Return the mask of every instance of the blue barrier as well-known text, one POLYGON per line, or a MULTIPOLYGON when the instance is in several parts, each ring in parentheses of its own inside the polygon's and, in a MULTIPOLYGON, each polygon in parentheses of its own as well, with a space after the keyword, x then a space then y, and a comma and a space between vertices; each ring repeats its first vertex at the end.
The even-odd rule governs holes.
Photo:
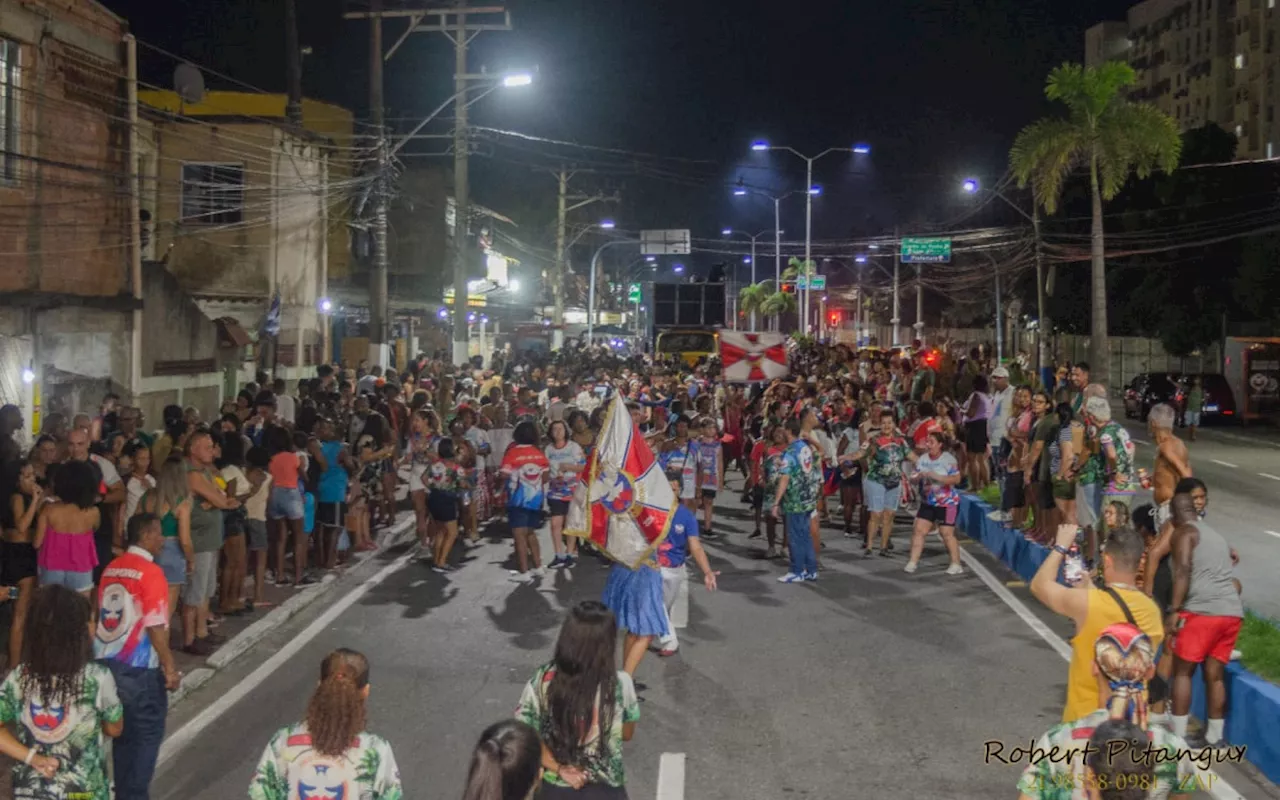
MULTIPOLYGON (((1280 687, 1250 672, 1236 661, 1226 667, 1226 682, 1228 702, 1224 735, 1231 744, 1246 747, 1245 757, 1273 782, 1280 783, 1280 736, 1276 735, 1276 723, 1280 718, 1280 687)), ((1050 551, 1042 545, 1027 540, 1022 533, 986 517, 994 509, 974 496, 962 495, 958 526, 966 535, 978 541, 1025 581, 1030 581, 1050 551)), ((1201 671, 1197 670, 1192 682, 1193 688, 1191 713, 1202 721, 1205 717, 1205 693, 1201 671)))

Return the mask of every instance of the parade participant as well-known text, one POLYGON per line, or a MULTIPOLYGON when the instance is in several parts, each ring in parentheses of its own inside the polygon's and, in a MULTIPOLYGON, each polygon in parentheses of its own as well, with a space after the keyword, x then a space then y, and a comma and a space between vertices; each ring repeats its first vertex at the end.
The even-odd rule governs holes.
POLYGON ((570 567, 575 563, 577 556, 577 537, 563 535, 565 520, 575 487, 586 465, 586 458, 580 446, 569 438, 569 429, 565 422, 558 420, 551 422, 548 432, 550 442, 545 451, 549 466, 548 499, 551 539, 556 553, 549 567, 553 568, 570 567))
POLYGON ((245 602, 246 607, 251 610, 271 605, 265 599, 265 588, 269 542, 267 526, 267 507, 271 484, 269 469, 269 456, 266 448, 252 447, 246 452, 246 478, 250 489, 248 497, 244 501, 247 547, 253 566, 253 596, 245 602))
POLYGON ((800 438, 801 422, 793 417, 784 427, 786 444, 781 472, 772 502, 773 513, 776 518, 783 519, 790 553, 790 571, 777 579, 781 583, 814 582, 818 581, 818 563, 811 530, 811 521, 817 507, 817 496, 821 488, 820 459, 810 444, 800 438))
POLYGON ((180 679, 170 646, 168 587, 163 570, 154 562, 166 545, 161 524, 156 515, 144 512, 130 518, 127 528, 127 551, 105 567, 98 595, 98 617, 93 648, 96 657, 111 670, 123 708, 124 729, 112 747, 116 797, 120 800, 146 800, 163 738, 168 701, 167 691, 178 689, 180 679))
POLYGON ((921 503, 914 525, 909 559, 903 570, 911 574, 917 570, 926 537, 936 524, 950 557, 950 564, 946 571, 946 575, 958 575, 964 573, 959 556, 959 546, 955 536, 955 522, 959 506, 959 492, 955 489, 961 479, 955 456, 945 450, 944 434, 934 432, 926 440, 926 451, 925 455, 909 454, 908 458, 916 464, 912 480, 921 482, 921 503))
POLYGON ((1196 783, 1197 762, 1181 755, 1188 751, 1186 741, 1162 727, 1148 725, 1146 683, 1154 673, 1155 646, 1147 635, 1130 622, 1120 622, 1102 629, 1092 647, 1091 677, 1096 684, 1099 706, 1084 716, 1055 725, 1036 742, 1032 752, 1045 754, 1027 766, 1018 782, 1021 800, 1084 800, 1099 796, 1100 789, 1122 784, 1131 788, 1121 798, 1163 798, 1172 793, 1182 794, 1182 787, 1206 785, 1203 777, 1196 783), (1086 759, 1084 741, 1095 746, 1096 739, 1117 738, 1107 732, 1123 729, 1133 755, 1103 749, 1101 759, 1093 752, 1086 759))
POLYGON ((429 540, 426 474, 435 455, 435 450, 440 440, 438 419, 431 410, 423 408, 412 413, 410 424, 411 429, 406 457, 409 463, 409 493, 415 515, 416 529, 420 545, 425 548, 429 540))
POLYGON ((515 552, 519 569, 511 575, 515 581, 523 581, 532 569, 533 576, 540 577, 544 574, 540 559, 539 545, 536 532, 542 523, 541 517, 545 494, 544 486, 550 467, 547 457, 539 446, 539 436, 535 422, 526 420, 517 424, 513 436, 513 444, 505 453, 501 468, 506 481, 508 521, 513 535, 515 552))
POLYGON ((1239 586, 1231 574, 1238 557, 1225 538, 1197 514, 1191 495, 1195 479, 1185 479, 1179 483, 1172 501, 1174 527, 1171 556, 1173 576, 1171 606, 1164 628, 1173 637, 1172 726, 1174 734, 1186 737, 1194 673, 1203 664, 1206 698, 1206 725, 1202 742, 1217 746, 1223 738, 1226 697, 1225 669, 1231 658, 1244 616, 1239 586))
POLYGON ((357 651, 341 648, 329 654, 321 663, 320 680, 310 699, 304 720, 281 729, 270 740, 259 762, 248 791, 249 800, 303 800, 316 797, 345 797, 349 787, 357 798, 372 800, 402 800, 404 795, 398 768, 389 743, 366 729, 366 720, 370 670, 366 657, 357 651))
POLYGON ((532 800, 541 782, 541 755, 543 746, 537 731, 526 723, 513 719, 496 723, 485 729, 475 747, 462 800, 532 800))
MULTIPOLYGON (((844 536, 851 538, 855 536, 853 528, 853 515, 855 508, 863 507, 862 472, 858 460, 858 453, 861 448, 861 438, 858 426, 846 424, 842 429, 836 443, 836 464, 844 525, 844 536)), ((861 527, 865 542, 869 542, 869 533, 866 520, 863 518, 861 527)))
POLYGON ((436 458, 430 466, 424 479, 428 491, 427 506, 434 530, 429 535, 434 548, 431 555, 433 562, 432 571, 442 574, 452 571, 453 567, 448 564, 449 555, 458 535, 459 505, 458 494, 467 487, 465 472, 455 459, 455 445, 453 439, 442 439, 437 446, 436 458))
POLYGON ((1024 473, 1024 463, 1027 454, 1032 427, 1031 390, 1029 386, 1020 386, 1013 392, 1013 400, 1005 430, 1005 437, 1007 444, 1005 473, 1001 498, 1002 519, 1007 519, 1014 529, 1021 529, 1025 521, 1028 503, 1024 473))
POLYGON ((704 417, 699 424, 701 436, 695 443, 692 451, 695 468, 695 496, 703 512, 703 533, 709 537, 713 535, 713 525, 714 505, 717 494, 723 486, 724 480, 725 456, 716 421, 709 417, 704 417))
POLYGON ((272 427, 267 434, 267 448, 272 454, 268 467, 272 482, 268 503, 268 518, 271 524, 275 549, 276 586, 292 585, 299 586, 316 583, 318 579, 306 573, 308 542, 304 526, 305 504, 301 485, 305 479, 306 469, 299 456, 291 434, 284 427, 272 427), (291 582, 285 574, 285 554, 290 541, 293 545, 294 561, 294 576, 291 582))
POLYGON ((787 444, 785 432, 780 424, 770 424, 764 431, 764 436, 753 446, 753 472, 758 458, 759 468, 752 494, 754 505, 758 506, 756 519, 758 527, 760 517, 764 516, 765 532, 767 545, 766 558, 771 559, 776 558, 787 549, 785 530, 781 539, 782 547, 778 547, 777 527, 781 520, 774 515, 772 507, 765 504, 766 499, 770 500, 776 495, 777 483, 783 471, 781 458, 787 444))
POLYGON ((219 471, 217 475, 225 486, 226 495, 240 503, 240 507, 223 512, 224 531, 222 552, 223 560, 219 581, 217 613, 221 615, 240 616, 247 612, 242 596, 243 583, 247 574, 246 519, 243 504, 248 497, 251 487, 244 473, 245 455, 242 437, 232 434, 221 439, 215 464, 219 471))
MULTIPOLYGON (((1124 516, 1128 516, 1127 508, 1138 488, 1134 461, 1135 447, 1127 430, 1112 418, 1110 405, 1106 399, 1101 397, 1089 397, 1085 403, 1085 417, 1089 424, 1097 429, 1097 439, 1103 471, 1102 501, 1104 509, 1112 505, 1120 505, 1126 509, 1124 516)), ((1111 528, 1104 519, 1103 533, 1111 528)))
POLYGON ((328 417, 318 417, 315 426, 316 435, 308 444, 310 458, 317 469, 315 523, 317 535, 314 542, 318 562, 325 570, 337 567, 338 546, 346 515, 346 503, 351 475, 356 472, 357 467, 344 442, 339 438, 337 426, 328 417))
POLYGON ((695 448, 689 437, 690 422, 687 417, 680 414, 668 428, 668 439, 662 444, 659 454, 660 463, 664 469, 679 469, 684 477, 681 491, 677 496, 683 505, 696 512, 698 506, 697 483, 697 472, 695 448))
POLYGON ((0 752, 12 759, 12 796, 22 798, 65 798, 77 796, 95 800, 111 800, 103 735, 114 738, 121 734, 123 713, 113 675, 104 665, 92 660, 92 608, 87 598, 65 586, 54 584, 37 588, 30 610, 22 662, 9 672, 0 688, 0 752), (46 709, 51 715, 55 709, 62 713, 68 727, 60 738, 50 737, 44 728, 46 709))
POLYGON ((1069 723, 1088 714, 1100 706, 1097 682, 1091 672, 1094 659, 1094 646, 1101 633, 1111 625, 1124 622, 1136 625, 1157 646, 1163 641, 1164 635, 1159 608, 1134 585, 1143 550, 1142 537, 1130 527, 1122 527, 1112 531, 1103 549, 1101 560, 1104 588, 1099 589, 1091 581, 1072 587, 1063 586, 1057 579, 1070 546, 1075 543, 1077 528, 1070 523, 1058 527, 1055 545, 1032 579, 1030 586, 1031 593, 1049 609, 1072 620, 1075 624, 1067 686, 1067 698, 1062 720, 1069 723))
POLYGON ((891 534, 895 515, 901 503, 903 472, 903 465, 912 455, 912 450, 897 429, 892 411, 885 407, 880 413, 878 430, 868 433, 856 456, 866 464, 863 482, 863 493, 868 511, 868 527, 864 545, 864 557, 869 557, 876 538, 876 531, 880 532, 880 555, 887 556, 893 549, 891 534))
POLYGON ((588 415, 579 408, 575 408, 568 416, 568 422, 572 432, 571 439, 581 447, 586 457, 590 458, 595 441, 595 432, 590 428, 588 415))
POLYGON ((524 688, 515 717, 539 732, 542 739, 542 784, 539 795, 542 800, 571 800, 576 797, 597 800, 626 800, 622 744, 631 740, 640 717, 640 707, 631 671, 616 669, 615 655, 618 620, 604 604, 584 600, 571 609, 560 631, 552 661, 538 669, 524 688))
MULTIPOLYGON (((717 587, 716 577, 720 573, 712 571, 699 537, 699 530, 696 516, 683 506, 677 506, 668 534, 656 550, 657 562, 662 574, 663 597, 668 619, 668 633, 661 638, 659 656, 666 657, 674 655, 678 649, 678 636, 670 615, 676 598, 681 591, 687 592, 688 577, 685 562, 691 557, 702 572, 704 583, 708 591, 715 591, 717 587)), ((682 477, 678 471, 670 470, 666 475, 674 491, 678 490, 682 477)))

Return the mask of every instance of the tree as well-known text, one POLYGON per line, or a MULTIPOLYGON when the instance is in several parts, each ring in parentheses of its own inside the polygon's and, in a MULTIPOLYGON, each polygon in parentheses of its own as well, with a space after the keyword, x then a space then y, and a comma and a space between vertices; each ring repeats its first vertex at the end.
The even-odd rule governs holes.
POLYGON ((1045 92, 1048 98, 1063 103, 1068 111, 1066 118, 1046 118, 1033 123, 1019 132, 1010 154, 1011 167, 1021 187, 1031 184, 1035 201, 1051 216, 1057 210, 1066 178, 1080 166, 1088 169, 1092 203, 1090 303, 1091 307, 1091 360, 1104 375, 1109 358, 1103 202, 1113 199, 1133 173, 1144 179, 1156 171, 1172 172, 1179 162, 1182 143, 1175 120, 1152 105, 1128 102, 1124 90, 1136 81, 1136 72, 1124 62, 1110 62, 1090 68, 1068 63, 1054 69, 1048 76, 1045 92))
POLYGON ((795 294, 777 291, 767 297, 761 305, 761 313, 774 318, 776 328, 780 328, 779 319, 784 314, 797 312, 798 302, 795 294))
POLYGON ((759 283, 747 285, 740 290, 739 299, 740 311, 751 316, 753 331, 755 328, 755 314, 761 313, 762 307, 766 301, 775 291, 772 281, 764 281, 759 283))

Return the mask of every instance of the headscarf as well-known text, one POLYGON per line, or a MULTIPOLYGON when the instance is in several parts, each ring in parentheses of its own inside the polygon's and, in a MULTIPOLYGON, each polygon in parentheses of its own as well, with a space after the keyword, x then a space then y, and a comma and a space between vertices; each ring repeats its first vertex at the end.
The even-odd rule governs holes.
POLYGON ((1127 720, 1146 731, 1148 724, 1146 681, 1154 661, 1154 648, 1149 637, 1134 625, 1125 622, 1112 625, 1103 630, 1095 644, 1095 661, 1101 674, 1106 678, 1112 694, 1106 706, 1111 718, 1127 720))

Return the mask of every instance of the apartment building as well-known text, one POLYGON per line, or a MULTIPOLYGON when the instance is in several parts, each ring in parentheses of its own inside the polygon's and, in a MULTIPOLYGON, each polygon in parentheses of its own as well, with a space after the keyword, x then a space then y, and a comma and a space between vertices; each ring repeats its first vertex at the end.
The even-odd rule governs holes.
POLYGON ((1130 96, 1132 100, 1152 103, 1172 116, 1184 131, 1214 122, 1238 138, 1237 159, 1272 158, 1280 144, 1280 126, 1275 117, 1277 65, 1280 59, 1274 46, 1280 21, 1275 8, 1277 0, 1147 0, 1130 8, 1125 21, 1106 21, 1087 29, 1085 37, 1085 64, 1090 67, 1109 60, 1127 60, 1138 72, 1138 82, 1130 96))

